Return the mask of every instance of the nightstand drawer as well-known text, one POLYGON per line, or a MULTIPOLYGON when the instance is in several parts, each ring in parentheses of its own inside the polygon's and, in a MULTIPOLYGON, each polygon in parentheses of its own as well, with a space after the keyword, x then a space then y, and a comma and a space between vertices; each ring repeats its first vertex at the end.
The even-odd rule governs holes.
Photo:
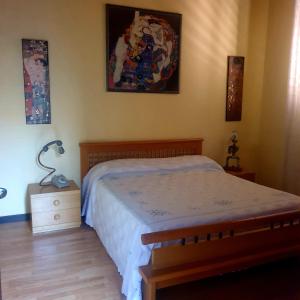
POLYGON ((32 215, 32 226, 33 228, 37 227, 53 225, 71 223, 79 222, 81 221, 80 214, 80 209, 78 208, 70 208, 72 209, 67 209, 63 210, 48 212, 42 212, 36 213, 32 215))
POLYGON ((79 192, 75 194, 72 194, 62 195, 58 194, 53 196, 43 197, 32 197, 31 204, 31 210, 33 213, 40 212, 47 212, 61 210, 73 208, 79 208, 80 206, 80 194, 79 192))

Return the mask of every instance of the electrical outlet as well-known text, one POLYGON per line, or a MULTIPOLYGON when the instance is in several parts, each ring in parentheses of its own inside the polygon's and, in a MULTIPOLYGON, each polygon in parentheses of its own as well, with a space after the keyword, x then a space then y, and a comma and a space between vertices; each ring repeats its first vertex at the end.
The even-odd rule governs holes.
POLYGON ((4 196, 5 198, 7 194, 7 190, 4 188, 0 188, 0 199, 4 198, 4 196))

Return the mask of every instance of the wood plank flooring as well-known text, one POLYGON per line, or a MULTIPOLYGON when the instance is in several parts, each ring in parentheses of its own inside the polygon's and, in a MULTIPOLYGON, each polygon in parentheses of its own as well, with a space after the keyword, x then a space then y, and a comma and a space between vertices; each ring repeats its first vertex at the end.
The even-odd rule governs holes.
POLYGON ((94 300, 119 300, 124 299, 120 293, 121 279, 114 265, 101 244, 94 231, 86 227, 82 228, 66 230, 33 236, 32 235, 29 223, 23 222, 0 224, 0 261, 2 293, 3 300, 73 300, 77 299, 94 300))
MULTIPOLYGON (((2 294, 2 300, 125 300, 125 297, 120 294, 121 280, 115 266, 105 251, 94 231, 85 227, 32 236, 29 223, 25 222, 0 224, 0 263, 2 294)), ((170 288, 158 291, 157 300, 241 300, 300 300, 300 259, 292 259, 290 260, 256 268, 246 271, 233 273, 226 275, 170 288)))

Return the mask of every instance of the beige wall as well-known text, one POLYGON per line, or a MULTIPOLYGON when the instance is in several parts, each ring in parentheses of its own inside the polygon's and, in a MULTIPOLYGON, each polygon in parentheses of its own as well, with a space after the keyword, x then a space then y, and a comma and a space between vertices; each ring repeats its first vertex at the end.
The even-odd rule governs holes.
POLYGON ((37 167, 35 160, 38 152, 42 145, 55 138, 63 139, 66 151, 65 155, 58 157, 49 152, 44 160, 55 165, 59 172, 79 182, 79 142, 89 140, 125 140, 204 137, 204 153, 223 164, 229 134, 234 128, 242 133, 240 138, 242 147, 240 154, 244 165, 255 169, 257 159, 256 150, 258 142, 258 125, 260 114, 264 44, 268 6, 268 1, 235 0, 147 0, 143 1, 129 0, 109 1, 112 3, 183 13, 181 53, 180 94, 176 95, 120 93, 109 93, 105 91, 105 23, 104 0, 0 0, 0 122, 1 134, 0 155, 1 159, 0 172, 0 186, 8 187, 8 196, 0 202, 0 216, 18 214, 29 211, 25 199, 27 183, 38 182, 45 173, 37 167), (49 50, 52 117, 52 125, 25 125, 21 48, 21 38, 45 39, 49 41, 49 50), (245 55, 246 61, 243 118, 242 122, 224 122, 226 83, 227 55, 245 55))
POLYGON ((287 91, 288 77, 290 57, 294 8, 294 0, 271 0, 269 10, 269 18, 265 64, 264 85, 261 117, 261 125, 260 146, 258 150, 259 156, 259 181, 269 186, 282 189, 283 187, 283 176, 285 157, 285 133, 286 123, 285 117, 287 98, 287 91))
POLYGON ((268 18, 269 0, 252 0, 249 22, 248 47, 247 56, 245 62, 244 92, 243 101, 243 112, 242 121, 240 132, 240 145, 243 152, 241 153, 242 165, 248 169, 258 172, 258 155, 257 151, 259 144, 259 140, 261 113, 261 104, 263 100, 263 83, 265 60, 266 42, 268 23, 268 18))

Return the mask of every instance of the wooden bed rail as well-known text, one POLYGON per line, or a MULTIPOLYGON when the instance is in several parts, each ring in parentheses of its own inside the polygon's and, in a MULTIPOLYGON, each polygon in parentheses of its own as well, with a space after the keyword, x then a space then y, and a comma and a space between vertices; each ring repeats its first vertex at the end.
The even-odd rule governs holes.
POLYGON ((196 226, 170 230, 161 231, 152 233, 142 234, 141 239, 144 245, 150 244, 170 241, 175 240, 181 240, 193 237, 196 239, 200 236, 207 236, 209 241, 209 237, 216 233, 221 237, 224 233, 228 233, 232 236, 242 230, 243 231, 249 230, 257 228, 269 227, 271 229, 276 226, 279 227, 287 224, 292 225, 295 223, 300 222, 300 210, 294 211, 283 212, 266 216, 263 216, 235 221, 196 226))

